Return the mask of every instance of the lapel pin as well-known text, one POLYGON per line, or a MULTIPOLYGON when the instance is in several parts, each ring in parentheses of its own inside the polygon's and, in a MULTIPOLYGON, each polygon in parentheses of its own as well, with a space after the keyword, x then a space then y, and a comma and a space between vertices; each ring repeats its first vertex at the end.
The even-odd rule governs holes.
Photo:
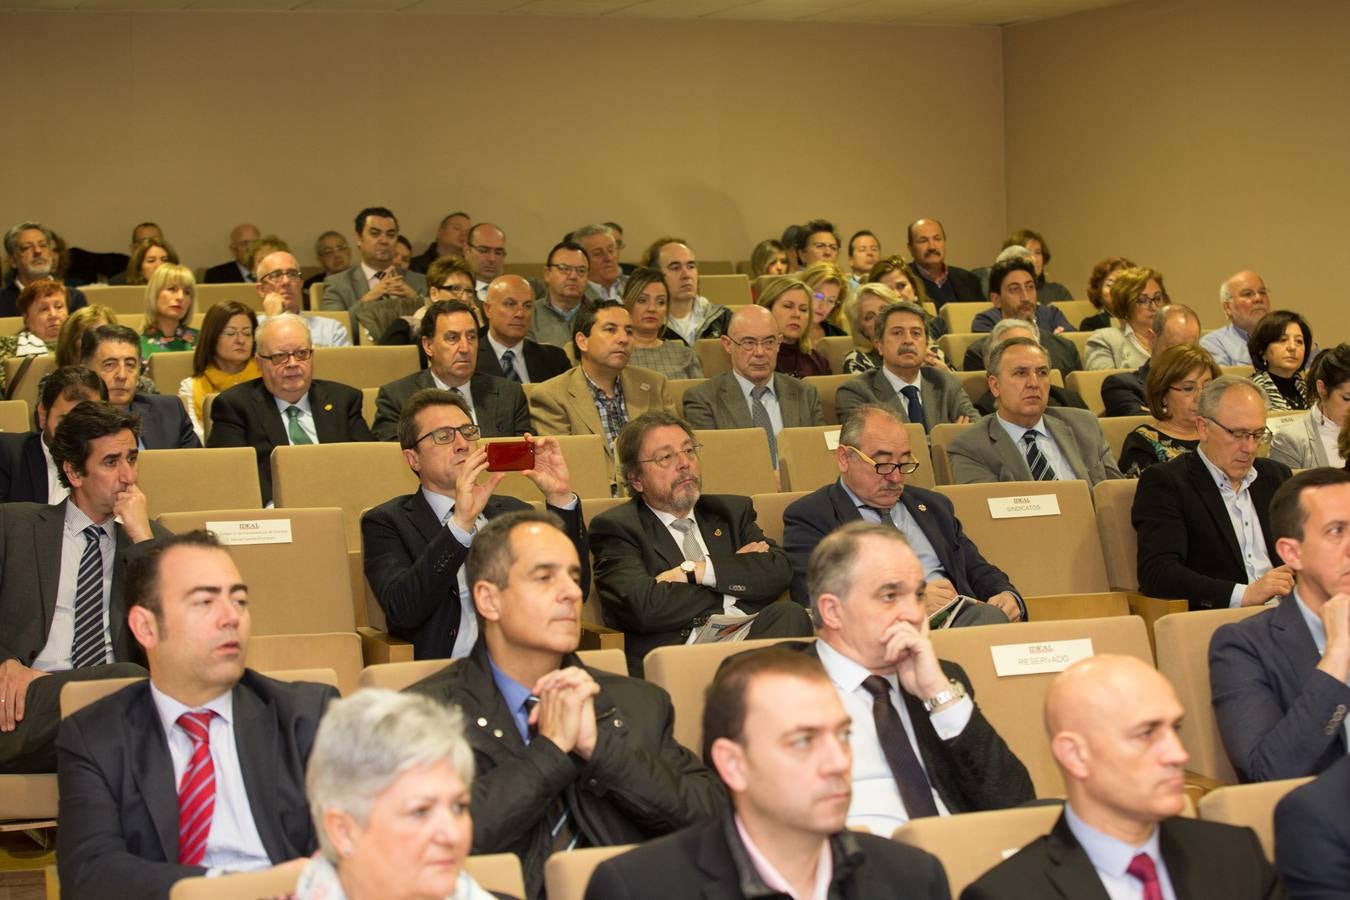
POLYGON ((325 404, 324 409, 326 411, 331 411, 333 410, 333 406, 330 402, 329 404, 325 404))
POLYGON ((927 508, 925 504, 920 503, 916 507, 918 511, 922 512, 926 512, 927 508))
POLYGON ((718 528, 714 530, 714 536, 719 537, 723 536, 722 535, 722 529, 718 528))

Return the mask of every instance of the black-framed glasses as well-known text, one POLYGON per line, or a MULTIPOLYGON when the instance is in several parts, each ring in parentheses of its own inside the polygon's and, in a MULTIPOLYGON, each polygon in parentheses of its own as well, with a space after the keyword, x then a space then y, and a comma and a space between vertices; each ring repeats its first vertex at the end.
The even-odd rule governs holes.
POLYGON ((430 437, 435 444, 442 445, 452 444, 455 434, 462 436, 467 443, 478 439, 480 432, 479 426, 470 423, 458 427, 446 426, 431 430, 417 439, 415 445, 430 437))
POLYGON ((435 290, 457 296, 467 296, 475 294, 475 289, 471 286, 466 286, 459 284, 451 285, 437 285, 433 286, 435 290))
POLYGON ((266 360, 275 366, 285 365, 292 357, 298 362, 305 362, 311 359, 314 352, 313 348, 299 348, 295 350, 270 354, 258 354, 258 358, 266 360))
POLYGON ((903 475, 911 475, 920 468, 920 462, 913 460, 902 462, 877 462, 857 447, 850 445, 843 445, 849 450, 853 451, 863 462, 873 467, 878 475, 885 476, 898 471, 903 475))
POLYGON ((588 275, 589 267, 584 265, 578 266, 554 263, 556 264, 549 264, 548 267, 557 271, 565 276, 569 276, 573 275, 584 276, 588 275))
POLYGON ((677 451, 663 453, 651 458, 638 460, 639 463, 651 463, 662 469, 667 469, 674 465, 677 459, 683 458, 693 462, 698 458, 702 445, 696 442, 677 451))
POLYGON ((1259 444, 1264 444, 1272 438, 1272 432, 1268 427, 1255 430, 1232 429, 1222 424, 1212 417, 1206 416, 1205 418, 1225 432, 1236 441, 1241 442, 1252 440, 1259 444))

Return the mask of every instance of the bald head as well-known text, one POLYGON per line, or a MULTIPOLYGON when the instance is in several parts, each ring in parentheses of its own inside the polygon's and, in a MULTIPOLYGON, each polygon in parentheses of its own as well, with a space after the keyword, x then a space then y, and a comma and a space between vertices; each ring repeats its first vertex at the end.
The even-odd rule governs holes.
POLYGON ((780 335, 777 321, 767 307, 753 305, 739 307, 730 319, 727 332, 721 339, 724 348, 729 354, 734 371, 755 385, 765 385, 773 378, 778 352, 777 339, 780 335))
POLYGON ((252 242, 259 238, 260 232, 256 226, 251 224, 239 224, 230 233, 230 242, 229 247, 233 256, 241 266, 251 266, 250 254, 252 242))
POLYGON ((767 325, 772 329, 776 329, 776 321, 767 307, 756 305, 737 306, 728 324, 728 333, 732 335, 732 340, 737 340, 750 330, 759 330, 760 325, 767 325))
POLYGON ((1053 682, 1045 698, 1045 715, 1047 731, 1050 737, 1063 730, 1087 731, 1113 714, 1121 697, 1134 693, 1139 687, 1162 688, 1171 693, 1171 685, 1153 667, 1133 657, 1113 655, 1098 655, 1078 662, 1062 673, 1053 682))
POLYGON ((535 299, 533 290, 523 277, 507 274, 493 279, 488 287, 484 308, 490 335, 499 343, 512 348, 524 338, 532 323, 535 299))
POLYGON ((1185 343, 1195 343, 1199 341, 1201 326, 1198 315, 1189 307, 1182 304, 1168 304, 1161 308, 1155 315, 1153 327, 1156 336, 1151 353, 1152 358, 1156 359, 1166 350, 1173 346, 1185 343))

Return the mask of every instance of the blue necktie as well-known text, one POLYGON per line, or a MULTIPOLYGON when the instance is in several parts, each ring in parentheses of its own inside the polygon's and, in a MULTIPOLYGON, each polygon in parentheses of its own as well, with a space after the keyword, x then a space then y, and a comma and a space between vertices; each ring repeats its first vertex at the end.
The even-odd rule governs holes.
POLYGON ((905 396, 907 403, 907 417, 910 423, 923 425, 927 431, 923 410, 920 400, 920 389, 913 385, 905 385, 900 392, 905 396))

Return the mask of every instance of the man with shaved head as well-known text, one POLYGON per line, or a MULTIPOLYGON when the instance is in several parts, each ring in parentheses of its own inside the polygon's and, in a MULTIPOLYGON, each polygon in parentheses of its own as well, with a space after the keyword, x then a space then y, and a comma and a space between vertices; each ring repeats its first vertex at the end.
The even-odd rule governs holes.
POLYGON ((562 347, 539 343, 527 337, 534 318, 534 308, 537 302, 533 289, 525 279, 516 275, 501 275, 490 283, 482 308, 487 324, 480 332, 481 337, 476 370, 479 374, 497 375, 523 384, 541 382, 568 371, 571 365, 562 347))
POLYGON ((1220 284, 1219 294, 1223 312, 1229 321, 1229 325, 1205 335, 1199 344, 1211 353, 1219 366, 1252 364, 1247 343, 1257 323, 1271 310, 1270 297, 1261 275, 1249 270, 1242 270, 1220 284))
POLYGON ((1079 661, 1056 678, 1045 697, 1045 719, 1051 750, 1065 782, 1066 806, 1054 829, 981 877, 961 894, 963 900, 1002 900, 1103 897, 1153 900, 1220 897, 1230 900, 1286 896, 1275 872, 1251 829, 1183 817, 1186 753, 1178 731, 1184 711, 1170 683, 1150 665, 1133 657, 1102 655, 1079 661))

